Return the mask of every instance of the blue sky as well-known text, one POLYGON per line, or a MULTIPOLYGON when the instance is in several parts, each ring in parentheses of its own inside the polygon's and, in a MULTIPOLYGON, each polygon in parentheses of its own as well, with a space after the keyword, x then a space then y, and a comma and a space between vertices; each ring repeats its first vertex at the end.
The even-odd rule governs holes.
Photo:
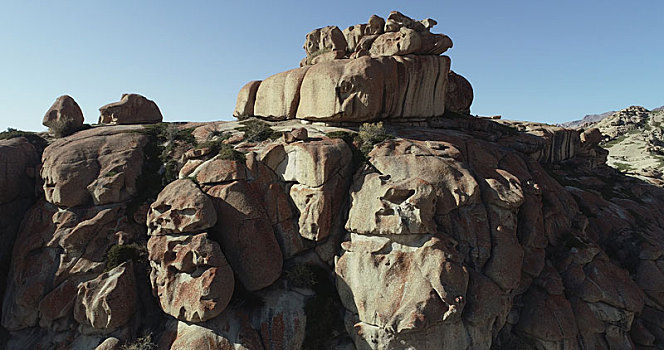
POLYGON ((607 0, 509 1, 329 1, 325 2, 263 1, 34 1, 5 1, 0 15, 0 131, 9 127, 42 131, 41 118, 57 96, 64 94, 72 95, 83 109, 87 124, 97 122, 99 106, 118 100, 123 92, 136 92, 154 100, 160 107, 166 121, 196 121, 231 120, 237 92, 247 81, 259 79, 297 66, 304 53, 302 47, 306 33, 318 27, 335 24, 341 28, 366 21, 373 13, 384 17, 393 9, 417 19, 432 17, 440 23, 432 31, 448 34, 455 46, 446 53, 452 60, 452 68, 469 79, 475 90, 474 114, 488 115, 501 114, 504 118, 556 123, 635 104, 651 108, 664 105, 664 27, 663 23, 664 2, 660 0, 620 1, 607 0))

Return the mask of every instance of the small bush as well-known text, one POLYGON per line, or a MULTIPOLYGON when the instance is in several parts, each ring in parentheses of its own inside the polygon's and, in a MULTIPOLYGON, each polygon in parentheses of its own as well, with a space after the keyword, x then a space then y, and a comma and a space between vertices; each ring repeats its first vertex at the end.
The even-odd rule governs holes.
POLYGON ((157 345, 152 342, 152 337, 151 333, 137 339, 132 343, 123 345, 120 349, 123 350, 157 350, 157 345))
POLYGON ((127 261, 132 260, 137 262, 145 257, 146 253, 145 247, 139 246, 136 242, 131 244, 121 245, 114 245, 110 247, 107 253, 106 260, 106 267, 105 271, 108 271, 118 266, 127 261))
POLYGON ((393 136, 386 132, 382 122, 380 122, 375 124, 365 123, 360 126, 359 131, 357 135, 359 144, 359 148, 362 153, 367 157, 375 145, 387 140, 393 138, 393 136))
POLYGON ((245 140, 253 142, 260 142, 264 141, 268 139, 276 139, 282 136, 280 133, 275 131, 270 127, 268 123, 262 120, 256 119, 250 119, 240 122, 243 126, 236 129, 243 132, 245 140))
POLYGON ((118 174, 119 172, 115 170, 110 170, 112 171, 108 171, 105 175, 104 173, 103 177, 112 177, 118 174))
POLYGON ((285 277, 289 282, 289 283, 295 287, 302 288, 312 288, 319 283, 318 277, 314 270, 312 265, 308 264, 295 264, 289 268, 285 269, 285 277))
POLYGON ((24 137, 32 144, 41 152, 49 143, 45 139, 33 132, 25 131, 18 130, 13 128, 7 128, 7 130, 0 133, 0 140, 7 139, 11 139, 19 137, 24 137))
POLYGON ((245 162, 246 158, 244 154, 234 149, 233 146, 226 144, 221 144, 218 151, 218 154, 221 159, 230 160, 234 160, 240 162, 245 162))

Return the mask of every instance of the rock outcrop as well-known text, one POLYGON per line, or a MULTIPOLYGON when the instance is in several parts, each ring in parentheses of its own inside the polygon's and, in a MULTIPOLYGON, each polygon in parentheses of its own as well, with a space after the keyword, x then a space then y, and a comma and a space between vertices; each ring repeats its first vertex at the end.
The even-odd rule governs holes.
MULTIPOLYGON (((343 32, 332 26, 312 32, 307 38, 308 65, 246 86, 238 98, 242 113, 265 113, 275 120, 178 124, 97 126, 51 142, 39 163, 39 150, 22 137, 0 142, 0 207, 1 231, 7 247, 14 241, 8 269, 2 307, 0 347, 10 349, 115 349, 119 347, 173 349, 654 349, 664 345, 664 189, 609 167, 601 128, 578 131, 542 124, 466 116, 473 97, 469 82, 449 70, 449 58, 437 55, 448 47, 445 37, 429 33, 434 20, 415 21, 396 12, 384 20, 376 16, 343 32), (298 117, 317 115, 323 121, 351 121, 345 125, 302 124, 298 117), (359 122, 378 119, 386 122, 357 127, 359 122), (325 94, 334 90, 335 102, 325 94)), ((661 117, 635 107, 620 113, 617 136, 649 125, 655 139, 661 117)))
POLYGON ((82 128, 84 120, 83 114, 79 106, 73 98, 67 95, 64 95, 57 98, 53 104, 45 114, 42 123, 43 125, 48 127, 50 132, 54 134, 58 137, 66 136, 82 128))
POLYGON ((123 94, 120 101, 105 105, 99 108, 100 113, 99 124, 141 124, 160 123, 163 119, 162 115, 158 107, 154 101, 150 100, 139 94, 123 94))
POLYGON ((342 32, 335 25, 317 29, 308 34, 304 46, 307 56, 301 63, 301 67, 274 75, 262 81, 252 81, 243 87, 238 96, 234 116, 243 119, 254 116, 270 120, 298 119, 327 122, 363 122, 387 119, 408 120, 443 116, 446 110, 469 114, 472 101, 472 88, 466 79, 450 71, 450 58, 440 55, 452 46, 452 41, 444 34, 432 34, 429 29, 437 23, 431 19, 415 21, 398 12, 392 12, 386 21, 375 15, 370 18, 369 23, 350 27, 342 32))

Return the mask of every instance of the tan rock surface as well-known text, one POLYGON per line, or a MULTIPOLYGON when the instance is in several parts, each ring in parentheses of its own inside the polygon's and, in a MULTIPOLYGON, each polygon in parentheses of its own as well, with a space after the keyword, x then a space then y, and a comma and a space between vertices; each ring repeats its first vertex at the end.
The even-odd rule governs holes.
POLYGON ((134 129, 95 128, 79 132, 72 136, 55 141, 44 150, 41 174, 46 200, 59 206, 70 207, 92 204, 101 205, 126 201, 137 192, 136 181, 142 170, 143 156, 143 148, 147 141, 147 137, 139 133, 127 132, 134 129))
POLYGON ((163 119, 162 115, 158 107, 154 101, 150 100, 139 94, 123 94, 120 101, 101 106, 99 110, 100 111, 99 124, 141 124, 160 123, 163 119))

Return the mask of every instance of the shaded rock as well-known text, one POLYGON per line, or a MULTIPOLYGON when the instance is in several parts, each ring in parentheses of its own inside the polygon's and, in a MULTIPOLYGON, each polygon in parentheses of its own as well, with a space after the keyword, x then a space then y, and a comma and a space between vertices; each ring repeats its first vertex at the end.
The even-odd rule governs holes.
POLYGON ((141 124, 160 123, 163 119, 161 112, 155 102, 144 97, 138 94, 123 94, 120 101, 108 104, 99 108, 100 113, 99 124, 141 124))
POLYGON ((359 43, 363 37, 371 35, 375 35, 382 34, 384 30, 385 20, 377 15, 372 15, 367 24, 360 24, 346 28, 343 32, 345 38, 347 43, 347 52, 351 53, 355 51, 359 43))
POLYGON ((217 243, 207 238, 207 234, 203 233, 197 235, 161 236, 152 236, 147 244, 151 268, 151 281, 154 295, 158 297, 162 310, 166 313, 178 319, 189 322, 200 323, 218 316, 227 306, 233 293, 234 287, 234 280, 233 273, 217 243))
POLYGON ((53 105, 49 109, 44 116, 42 123, 43 125, 48 127, 51 132, 55 134, 56 137, 61 137, 66 136, 80 129, 83 125, 84 119, 83 114, 79 106, 73 98, 67 95, 64 95, 57 98, 53 105))
POLYGON ((299 211, 299 217, 298 221, 299 229, 299 234, 304 238, 315 241, 322 241, 330 235, 336 223, 339 222, 340 212, 346 192, 347 185, 347 181, 340 176, 335 176, 324 184, 319 187, 313 188, 307 186, 296 184, 290 187, 290 196, 299 211))
POLYGON ((217 221, 217 215, 211 200, 206 194, 202 192, 194 182, 188 179, 180 179, 174 181, 165 187, 160 193, 156 200, 150 207, 147 221, 150 235, 159 235, 198 232, 212 227, 217 221))
POLYGON ((275 289, 271 289, 260 295, 264 303, 261 308, 252 313, 252 324, 254 328, 260 332, 262 342, 265 349, 301 349, 305 336, 307 320, 307 316, 305 312, 305 297, 297 292, 275 289))
POLYGON ((281 274, 283 258, 272 227, 263 207, 244 181, 237 181, 229 184, 213 186, 206 191, 213 199, 214 204, 219 219, 215 227, 211 229, 211 236, 220 243, 225 254, 233 270, 244 287, 250 291, 259 290, 272 284, 281 274))
POLYGON ((471 84, 462 76, 452 71, 448 72, 448 79, 447 90, 445 98, 446 104, 446 110, 469 115, 470 113, 470 109, 473 99, 473 90, 471 84))
POLYGON ((136 285, 132 263, 124 263, 92 280, 85 282, 79 286, 74 309, 74 317, 80 324, 102 330, 112 330, 124 325, 132 319, 136 310, 137 297, 136 292, 136 285))
POLYGON ((3 175, 0 179, 0 204, 8 203, 20 197, 30 197, 34 196, 34 186, 35 170, 39 162, 39 156, 34 146, 26 139, 21 137, 4 140, 0 140, 0 171, 3 175))

